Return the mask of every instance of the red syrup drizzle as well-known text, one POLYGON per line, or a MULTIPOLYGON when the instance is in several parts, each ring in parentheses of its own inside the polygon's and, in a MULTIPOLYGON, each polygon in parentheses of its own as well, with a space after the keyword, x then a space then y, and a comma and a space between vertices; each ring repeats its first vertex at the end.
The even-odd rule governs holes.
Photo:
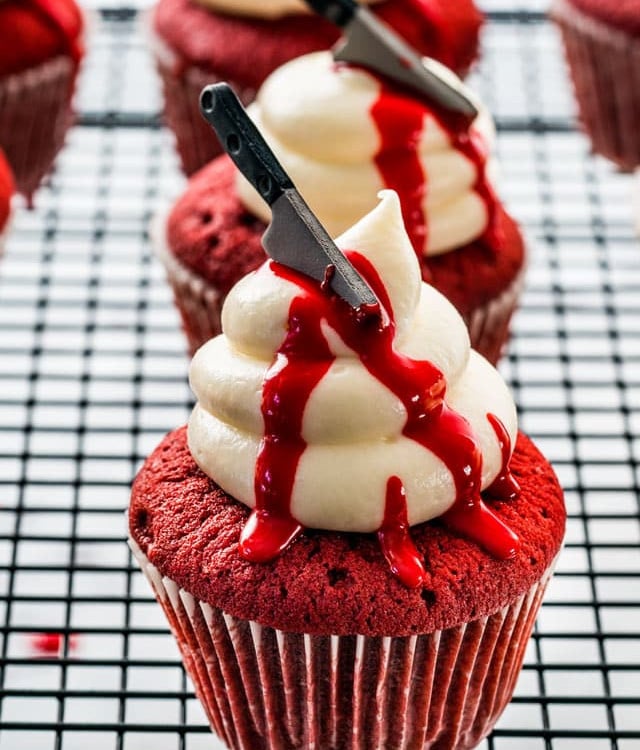
POLYGON ((68 53, 75 62, 78 63, 83 53, 83 46, 80 40, 82 26, 81 15, 71 3, 62 3, 58 0, 30 0, 31 5, 35 7, 44 17, 60 31, 68 46, 68 53))
MULTIPOLYGON (((454 478, 456 497, 454 505, 442 518, 445 524, 462 533, 499 558, 512 558, 518 547, 518 538, 484 503, 481 497, 482 456, 468 421, 444 403, 446 384, 442 372, 430 362, 414 360, 393 349, 395 329, 390 302, 379 276, 369 261, 358 253, 350 252, 347 256, 369 284, 381 302, 380 316, 364 318, 337 297, 325 295, 311 280, 271 260, 270 267, 275 274, 300 286, 301 294, 293 299, 289 312, 289 330, 264 383, 262 409, 266 431, 258 455, 255 478, 256 506, 241 534, 240 551, 245 558, 257 562, 265 562, 279 555, 302 531, 302 525, 292 516, 290 505, 297 468, 306 445, 301 433, 304 409, 313 389, 328 370, 334 360, 321 329, 323 319, 359 357, 366 369, 400 399, 408 414, 403 434, 432 452, 444 462, 454 478)), ((384 520, 378 534, 384 555, 394 572, 407 586, 416 587, 423 583, 426 571, 408 532, 408 516, 404 489, 399 478, 390 476, 387 488, 384 520)))
POLYGON ((416 253, 421 256, 427 241, 427 226, 423 205, 427 184, 426 176, 418 155, 418 149, 424 123, 425 108, 421 101, 407 97, 405 92, 394 90, 385 83, 381 82, 382 87, 379 96, 370 109, 380 137, 380 146, 374 161, 386 187, 394 189, 399 195, 404 223, 412 244, 416 253))
POLYGON ((383 553, 393 573, 406 585, 411 588, 417 588, 425 582, 426 573, 423 562, 412 541, 409 531, 408 515, 405 489, 401 479, 396 476, 391 476, 387 483, 385 502, 385 509, 383 521, 378 531, 378 539, 383 553))
POLYGON ((394 82, 390 82, 366 69, 368 73, 377 77, 381 87, 377 100, 373 103, 370 112, 379 134, 380 145, 374 161, 386 187, 394 190, 399 194, 405 226, 418 257, 422 259, 428 240, 428 222, 422 207, 428 187, 428 177, 423 168, 418 150, 426 116, 433 116, 448 136, 453 148, 465 156, 475 166, 476 178, 473 188, 483 201, 488 211, 487 225, 481 239, 493 252, 502 246, 503 238, 496 219, 497 198, 486 174, 488 150, 483 137, 464 117, 448 111, 434 102, 425 102, 415 93, 394 82))
POLYGON ((500 500, 514 500, 520 493, 520 486, 509 470, 509 461, 512 453, 511 446, 511 438, 503 423, 496 415, 489 413, 487 419, 491 425, 497 437, 501 451, 502 461, 500 472, 494 481, 487 490, 487 493, 493 497, 500 500))

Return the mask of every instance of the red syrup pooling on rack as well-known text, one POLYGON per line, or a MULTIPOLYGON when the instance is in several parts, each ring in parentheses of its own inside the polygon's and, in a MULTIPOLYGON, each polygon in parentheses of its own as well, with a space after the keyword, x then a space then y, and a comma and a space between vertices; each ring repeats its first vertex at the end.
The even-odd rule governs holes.
MULTIPOLYGON (((64 642, 65 638, 63 634, 52 632, 34 633, 30 639, 31 645, 33 650, 40 655, 49 657, 60 656, 63 652, 64 642)), ((75 650, 77 646, 77 637, 74 633, 68 636, 68 647, 69 651, 75 650)))
POLYGON ((380 92, 370 111, 378 132, 380 145, 374 160, 386 188, 394 189, 399 195, 405 227, 418 257, 422 258, 428 242, 428 220, 423 209, 429 181, 421 162, 419 148, 426 117, 433 116, 448 136, 452 147, 467 158, 475 168, 476 178, 473 189, 481 198, 487 209, 487 225, 481 238, 488 247, 494 251, 501 247, 503 240, 496 221, 497 198, 486 174, 488 149, 483 136, 475 127, 471 126, 467 117, 449 111, 434 102, 425 103, 418 94, 396 83, 388 81, 367 69, 368 73, 375 76, 380 84, 380 92))
MULTIPOLYGON (((302 433, 304 411, 310 395, 335 359, 322 332, 322 320, 326 322, 357 355, 366 369, 400 399, 408 415, 402 434, 418 443, 441 459, 453 476, 456 492, 455 504, 441 517, 444 523, 477 543, 494 556, 505 559, 513 556, 518 549, 518 538, 485 504, 481 497, 482 456, 470 423, 444 402, 446 383, 442 372, 430 362, 414 360, 394 350, 395 325, 391 316, 392 309, 385 289, 376 271, 368 260, 358 253, 350 252, 348 257, 376 294, 381 304, 380 315, 364 318, 337 297, 324 293, 313 281, 273 261, 269 261, 271 270, 278 276, 298 285, 302 292, 292 300, 289 311, 288 332, 264 381, 262 407, 265 429, 256 464, 255 483, 256 506, 241 534, 240 551, 245 558, 257 562, 265 562, 279 555, 304 529, 291 514, 291 502, 297 469, 306 446, 302 433)), ((406 585, 416 587, 424 581, 425 569, 408 532, 406 499, 400 478, 389 477, 386 496, 385 516, 378 533, 383 552, 393 571, 406 585)))
POLYGON ((68 45, 68 53, 77 64, 83 53, 83 48, 80 38, 82 27, 82 22, 80 13, 71 2, 63 3, 58 0, 28 0, 30 4, 58 29, 68 45))

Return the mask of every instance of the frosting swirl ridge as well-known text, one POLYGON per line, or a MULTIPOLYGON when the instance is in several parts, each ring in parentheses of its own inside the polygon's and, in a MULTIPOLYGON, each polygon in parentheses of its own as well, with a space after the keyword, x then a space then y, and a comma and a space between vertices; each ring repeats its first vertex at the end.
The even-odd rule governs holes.
MULTIPOLYGON (((279 68, 266 80, 249 112, 305 199, 332 236, 337 236, 374 208, 379 190, 389 187, 399 192, 408 229, 416 222, 423 226, 418 237, 410 237, 418 254, 435 255, 457 248, 481 236, 489 227, 493 197, 478 187, 490 162, 488 151, 493 138, 493 125, 484 109, 472 127, 473 139, 483 144, 477 158, 471 159, 468 152, 457 147, 449 129, 425 102, 391 89, 370 72, 334 62, 329 52, 319 52, 300 57, 279 68)), ((271 212, 255 190, 239 175, 237 184, 240 198, 249 211, 267 222, 271 212)), ((454 85, 459 87, 463 84, 448 71, 454 85)))
MULTIPOLYGON (((357 352, 351 342, 324 318, 319 323, 318 356, 296 361, 302 379, 313 385, 301 412, 299 435, 285 413, 281 439, 297 444, 298 455, 291 489, 289 512, 299 525, 329 530, 371 532, 383 527, 390 477, 399 477, 404 488, 408 524, 417 524, 449 512, 459 498, 457 479, 451 466, 406 428, 413 418, 393 388, 374 376, 374 368, 357 352)), ((308 298, 305 284, 284 273, 270 260, 231 289, 223 309, 223 334, 205 344, 195 355, 190 372, 191 385, 198 401, 189 423, 189 444, 197 464, 228 493, 252 509, 256 504, 256 473, 264 443, 267 414, 264 410, 265 392, 294 356, 284 345, 291 331, 294 302, 308 298)), ((517 429, 515 406, 498 372, 470 348, 465 324, 444 297, 421 281, 417 259, 404 229, 397 195, 385 190, 377 207, 336 241, 342 250, 356 253, 362 268, 372 268, 383 288, 379 297, 393 322, 393 349, 402 357, 431 364, 442 377, 433 388, 434 404, 443 392, 444 405, 472 431, 478 448, 482 490, 490 486, 504 470, 504 446, 487 415, 495 415, 513 446, 517 429)))

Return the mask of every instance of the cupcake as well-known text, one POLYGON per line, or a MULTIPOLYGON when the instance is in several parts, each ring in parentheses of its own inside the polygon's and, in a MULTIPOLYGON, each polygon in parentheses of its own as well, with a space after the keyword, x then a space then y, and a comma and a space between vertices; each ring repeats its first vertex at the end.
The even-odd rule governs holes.
POLYGON ((14 191, 14 182, 11 170, 1 150, 0 151, 0 254, 2 253, 11 213, 11 204, 14 191))
POLYGON ((82 15, 72 0, 0 0, 0 145, 11 165, 18 190, 31 202, 33 194, 63 144, 66 132, 71 122, 71 101, 82 50, 82 15))
MULTIPOLYGON (((222 151, 202 121, 198 108, 199 93, 205 85, 221 80, 230 82, 244 103, 251 102, 261 84, 272 71, 289 60, 310 52, 327 49, 338 39, 340 31, 333 24, 310 13, 304 0, 160 0, 153 12, 151 22, 152 46, 164 88, 166 121, 176 136, 178 152, 185 172, 190 175, 222 151)), ((393 26, 421 53, 435 58, 461 74, 466 73, 477 54, 482 17, 471 0, 457 0, 453 3, 442 0, 374 0, 372 4, 379 17, 393 26)))
POLYGON ((622 169, 631 170, 640 165, 640 140, 637 123, 640 106, 640 6, 637 2, 612 0, 554 0, 551 12, 560 28, 578 105, 581 123, 590 139, 595 152, 613 161, 622 169))
POLYGON ((380 318, 363 320, 321 285, 271 260, 239 282, 228 295, 223 312, 223 334, 203 345, 193 360, 190 380, 198 402, 188 425, 168 435, 143 465, 134 483, 129 514, 131 546, 164 611, 212 728, 231 749, 291 750, 314 747, 335 750, 465 749, 475 747, 489 732, 512 695, 528 639, 563 536, 565 514, 562 493, 552 469, 528 438, 518 433, 515 406, 498 372, 470 347, 466 328, 450 302, 422 280, 395 193, 386 190, 379 205, 336 241, 380 300, 380 318))
MULTIPOLYGON (((482 113, 471 128, 460 127, 437 106, 381 80, 370 71, 342 64, 337 67, 329 52, 318 52, 292 60, 267 78, 249 112, 311 208, 333 236, 337 236, 375 206, 379 189, 392 188, 400 194, 404 218, 424 277, 455 304, 470 329, 472 346, 494 363, 500 357, 522 284, 525 250, 521 232, 495 195, 490 178, 493 129, 488 115, 482 113)), ((191 352, 220 331, 220 312, 224 297, 236 281, 265 260, 260 239, 270 216, 268 206, 239 175, 225 154, 193 176, 166 220, 160 220, 154 231, 157 250, 166 267, 191 352)))

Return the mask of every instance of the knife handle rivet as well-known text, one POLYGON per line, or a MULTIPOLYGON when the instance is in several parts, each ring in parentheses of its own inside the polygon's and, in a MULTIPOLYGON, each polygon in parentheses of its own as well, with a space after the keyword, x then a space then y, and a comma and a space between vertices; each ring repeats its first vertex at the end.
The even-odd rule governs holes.
POLYGON ((201 105, 205 112, 213 112, 215 105, 215 95, 211 88, 207 88, 202 92, 201 99, 201 105))
POLYGON ((232 133, 227 136, 226 141, 227 149, 229 153, 236 154, 241 150, 241 141, 238 135, 234 133, 232 133))
POLYGON ((264 198, 269 195, 271 191, 272 187, 272 182, 271 177, 267 174, 260 174, 257 179, 257 186, 260 193, 264 198))

